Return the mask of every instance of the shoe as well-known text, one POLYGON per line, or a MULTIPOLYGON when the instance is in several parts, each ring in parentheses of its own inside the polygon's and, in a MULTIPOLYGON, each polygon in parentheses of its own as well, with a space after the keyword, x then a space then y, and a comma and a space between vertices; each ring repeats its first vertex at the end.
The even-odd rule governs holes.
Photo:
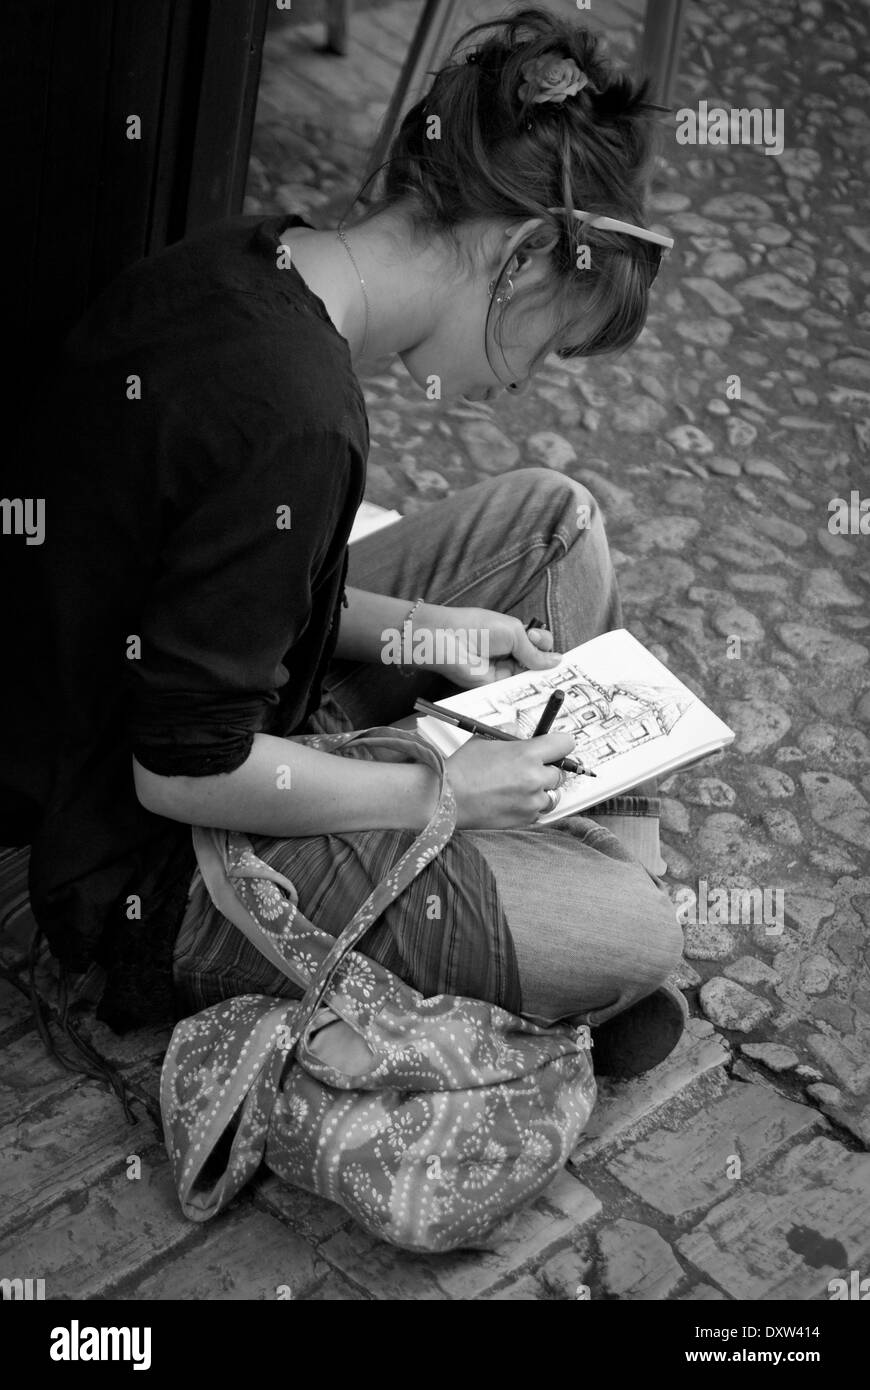
POLYGON ((592 1058, 595 1074, 621 1080, 642 1074, 656 1066, 672 1052, 681 1037, 690 1016, 683 994, 673 986, 665 984, 652 993, 592 1030, 592 1058))

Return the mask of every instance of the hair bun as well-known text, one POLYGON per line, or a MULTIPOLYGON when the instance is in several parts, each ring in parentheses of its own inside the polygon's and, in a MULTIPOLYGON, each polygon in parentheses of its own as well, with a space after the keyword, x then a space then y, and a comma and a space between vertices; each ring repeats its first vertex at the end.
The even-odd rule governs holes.
POLYGON ((633 341, 643 326, 650 280, 647 260, 615 233, 596 235, 592 266, 579 274, 571 209, 583 208, 638 225, 645 221, 642 205, 649 165, 651 123, 644 105, 647 86, 618 71, 603 57, 600 36, 569 18, 538 8, 523 8, 499 19, 473 25, 456 40, 449 60, 438 70, 426 95, 407 112, 391 146, 384 173, 383 192, 368 214, 402 203, 416 229, 433 236, 479 220, 539 220, 555 238, 551 259, 560 319, 581 304, 582 311, 560 327, 560 341, 571 344, 571 354, 618 350, 633 341))

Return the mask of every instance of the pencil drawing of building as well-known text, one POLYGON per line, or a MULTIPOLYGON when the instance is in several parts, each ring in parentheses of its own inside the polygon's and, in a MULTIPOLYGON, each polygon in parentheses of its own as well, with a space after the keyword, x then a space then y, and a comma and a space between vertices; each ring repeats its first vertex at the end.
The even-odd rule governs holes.
POLYGON ((592 767, 669 733, 691 705, 691 696, 674 687, 648 685, 627 680, 612 684, 600 683, 577 666, 561 667, 557 681, 550 673, 532 678, 517 698, 507 705, 500 701, 494 691, 489 691, 492 710, 480 710, 479 719, 522 737, 531 737, 550 692, 557 686, 566 692, 566 700, 552 727, 552 731, 569 733, 576 739, 576 753, 588 767, 592 767))

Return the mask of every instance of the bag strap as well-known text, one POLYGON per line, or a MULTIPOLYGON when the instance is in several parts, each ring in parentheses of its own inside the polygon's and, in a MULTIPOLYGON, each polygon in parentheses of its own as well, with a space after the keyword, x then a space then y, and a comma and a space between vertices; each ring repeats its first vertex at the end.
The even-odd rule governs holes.
MULTIPOLYGON (((382 881, 364 902, 338 937, 313 979, 302 1001, 298 1015, 300 1036, 320 1003, 341 961, 365 934, 380 915, 436 856, 444 847, 455 829, 456 815, 455 796, 446 775, 444 755, 420 737, 410 734, 410 740, 423 756, 416 760, 433 768, 439 774, 439 797, 437 806, 426 826, 382 881)), ((366 740, 372 746, 389 746, 395 733, 400 731, 368 730, 365 735, 374 735, 366 740)))
MULTIPOLYGON (((194 846, 205 886, 219 911, 237 926, 259 951, 286 976, 306 990, 296 1011, 292 1033, 281 1048, 288 1059, 306 1032, 344 958, 378 918, 446 844, 455 829, 456 801, 446 775, 444 755, 414 732, 379 726, 346 734, 309 736, 304 741, 342 753, 350 748, 389 749, 395 752, 414 752, 414 760, 431 767, 439 774, 439 794, 437 806, 427 825, 365 901, 331 945, 312 978, 303 977, 285 957, 278 944, 249 913, 231 886, 232 869, 228 867, 227 833, 199 827, 193 829, 194 846)), ((295 890, 289 880, 264 865, 264 872, 288 889, 295 904, 295 890)))
MULTIPOLYGON (((222 915, 235 925, 259 952, 286 977, 306 991, 311 980, 289 962, 276 943, 250 913, 234 889, 231 881, 232 873, 229 867, 228 844, 228 832, 204 827, 194 826, 193 831, 193 844, 202 880, 214 905, 222 915)), ((273 878, 287 888, 293 886, 283 876, 276 873, 273 878)))

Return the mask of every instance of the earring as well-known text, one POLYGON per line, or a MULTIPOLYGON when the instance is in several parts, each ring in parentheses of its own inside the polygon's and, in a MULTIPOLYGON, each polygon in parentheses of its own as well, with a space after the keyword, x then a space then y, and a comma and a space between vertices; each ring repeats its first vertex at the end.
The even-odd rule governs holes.
MULTIPOLYGON (((495 298, 496 305, 505 305, 509 303, 514 293, 514 287, 512 279, 509 275, 507 278, 507 288, 500 291, 495 298)), ((488 291, 491 299, 495 291, 495 281, 494 279, 489 282, 488 291)))

